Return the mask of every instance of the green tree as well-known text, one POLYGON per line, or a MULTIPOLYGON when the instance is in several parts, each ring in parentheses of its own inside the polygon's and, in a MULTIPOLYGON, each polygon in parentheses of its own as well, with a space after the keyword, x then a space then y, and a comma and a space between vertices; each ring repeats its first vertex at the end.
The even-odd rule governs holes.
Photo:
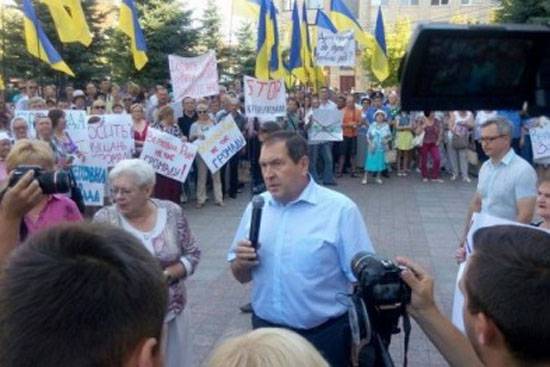
MULTIPOLYGON (((389 77, 380 84, 383 86, 393 86, 399 84, 398 75, 398 70, 402 59, 405 53, 411 34, 411 24, 409 19, 405 18, 399 18, 391 29, 386 32, 386 44, 390 73, 389 77)), ((371 80, 376 80, 371 70, 371 60, 373 49, 367 48, 364 53, 363 62, 363 67, 367 74, 371 80)))
POLYGON ((542 1, 540 0, 500 0, 500 7, 496 13, 496 18, 497 22, 516 23, 537 23, 550 25, 550 1, 546 0, 542 1))
POLYGON ((256 57, 255 31, 254 26, 251 22, 243 22, 236 33, 237 43, 235 51, 236 67, 235 72, 236 76, 241 78, 244 75, 254 76, 256 57))
POLYGON ((164 82, 169 80, 168 55, 172 54, 182 56, 194 56, 199 37, 198 31, 192 27, 192 11, 182 9, 180 2, 173 0, 137 0, 140 23, 147 43, 148 50, 147 54, 149 61, 141 71, 135 69, 131 53, 129 38, 116 28, 109 29, 106 33, 108 44, 106 56, 111 68, 111 73, 116 81, 123 82, 131 80, 143 85, 149 86, 164 82))

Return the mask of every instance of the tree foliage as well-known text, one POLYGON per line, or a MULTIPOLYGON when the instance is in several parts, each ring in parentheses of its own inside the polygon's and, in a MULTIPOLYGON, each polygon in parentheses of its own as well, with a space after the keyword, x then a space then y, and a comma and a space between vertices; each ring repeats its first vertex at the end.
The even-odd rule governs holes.
MULTIPOLYGON (((389 77, 380 84, 383 86, 393 86, 399 84, 398 76, 398 72, 401 61, 405 53, 411 34, 411 24, 409 18, 398 18, 395 24, 386 33, 386 43, 390 72, 389 77)), ((371 60, 373 49, 367 48, 364 53, 363 62, 364 69, 371 80, 376 80, 371 70, 371 60)))
POLYGON ((500 7, 497 11, 496 18, 498 22, 509 23, 536 23, 550 25, 550 1, 546 0, 543 1, 539 0, 500 0, 500 7))
POLYGON ((236 68, 235 72, 236 76, 241 77, 244 75, 254 76, 256 57, 255 31, 253 23, 248 22, 243 22, 236 33, 237 42, 236 53, 236 68))

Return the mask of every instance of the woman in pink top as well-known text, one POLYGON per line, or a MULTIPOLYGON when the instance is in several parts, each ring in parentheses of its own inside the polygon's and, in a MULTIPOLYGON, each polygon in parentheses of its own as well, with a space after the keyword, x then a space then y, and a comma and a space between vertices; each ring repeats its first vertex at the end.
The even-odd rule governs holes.
POLYGON ((417 128, 417 135, 424 133, 422 145, 420 149, 421 159, 421 171, 424 183, 431 179, 432 181, 442 183, 443 181, 440 177, 440 168, 441 158, 439 148, 442 136, 442 126, 440 121, 435 117, 435 113, 432 111, 424 111, 424 116, 417 128), (431 156, 432 163, 431 172, 428 169, 428 157, 431 156))
MULTIPOLYGON (((83 218, 76 204, 69 197, 53 194, 55 195, 44 195, 42 199, 35 207, 28 212, 24 218, 24 227, 21 237, 61 223, 81 221, 83 218)), ((43 141, 22 139, 16 143, 6 159, 6 166, 8 173, 21 165, 32 165, 37 166, 46 171, 50 171, 54 170, 55 160, 54 154, 49 144, 43 141)))

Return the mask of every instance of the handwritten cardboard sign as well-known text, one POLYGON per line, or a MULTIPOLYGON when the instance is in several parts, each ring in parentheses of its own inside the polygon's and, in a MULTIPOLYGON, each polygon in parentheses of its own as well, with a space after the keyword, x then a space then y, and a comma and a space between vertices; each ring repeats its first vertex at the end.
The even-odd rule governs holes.
POLYGON ((308 131, 308 139, 311 141, 323 142, 330 141, 342 141, 343 137, 342 124, 343 114, 340 110, 322 109, 314 109, 312 116, 312 124, 308 131))
POLYGON ((246 141, 231 115, 229 115, 205 132, 205 140, 195 140, 198 147, 198 152, 212 173, 216 172, 246 145, 246 141))
POLYGON ((178 102, 187 96, 197 98, 219 94, 218 74, 216 56, 214 51, 209 51, 205 54, 200 56, 186 58, 173 55, 168 55, 171 82, 173 87, 174 94, 173 99, 178 102))
POLYGON ((191 168, 197 152, 197 148, 194 144, 184 143, 181 139, 169 134, 153 128, 148 128, 147 135, 140 158, 149 163, 157 173, 184 183, 191 168))
POLYGON ((107 180, 107 169, 103 166, 80 163, 72 166, 71 167, 76 182, 81 191, 86 206, 104 206, 104 201, 105 187, 107 180))
POLYGON ((544 118, 540 118, 538 124, 532 127, 529 131, 531 139, 532 148, 533 154, 533 158, 536 162, 546 158, 550 158, 550 120, 544 118))
POLYGON ((108 114, 110 115, 92 116, 88 117, 88 132, 90 143, 90 157, 93 161, 105 166, 110 167, 115 166, 120 160, 131 158, 134 147, 131 116, 126 114, 108 114))
POLYGON ((278 117, 286 116, 286 92, 284 82, 281 80, 262 81, 248 76, 244 76, 245 104, 246 116, 250 118, 255 117, 259 118, 264 121, 274 120, 278 117))
POLYGON ((350 67, 355 65, 355 60, 356 46, 354 38, 353 31, 338 33, 333 33, 330 31, 319 27, 318 34, 318 41, 315 56, 316 63, 321 66, 345 66, 350 67))

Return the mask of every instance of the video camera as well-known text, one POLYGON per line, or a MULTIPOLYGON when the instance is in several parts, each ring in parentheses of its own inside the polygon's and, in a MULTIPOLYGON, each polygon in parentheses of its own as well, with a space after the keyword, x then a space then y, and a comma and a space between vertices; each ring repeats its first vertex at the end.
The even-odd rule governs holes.
POLYGON ((365 367, 384 366, 394 366, 387 350, 391 340, 391 335, 401 332, 398 326, 399 320, 403 316, 403 326, 405 330, 406 349, 410 330, 410 324, 406 310, 406 305, 410 303, 411 295, 411 290, 401 279, 400 274, 403 269, 391 261, 367 252, 360 252, 353 257, 351 264, 352 271, 357 280, 355 291, 351 298, 352 303, 349 312, 349 316, 352 333, 353 342, 358 348, 358 358, 359 366, 365 367))
POLYGON ((28 171, 33 170, 34 172, 34 177, 38 182, 41 189, 44 194, 68 193, 71 189, 72 185, 70 175, 64 171, 45 171, 40 166, 28 165, 20 165, 15 168, 13 173, 9 182, 9 187, 14 186, 28 171))

